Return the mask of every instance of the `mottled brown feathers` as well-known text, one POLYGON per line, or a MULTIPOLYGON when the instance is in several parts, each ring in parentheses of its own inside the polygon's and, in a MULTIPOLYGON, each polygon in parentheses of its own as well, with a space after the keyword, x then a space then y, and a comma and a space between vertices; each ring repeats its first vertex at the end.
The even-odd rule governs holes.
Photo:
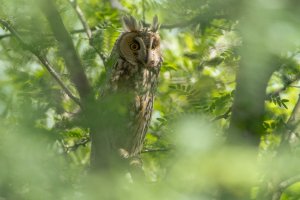
MULTIPOLYGON (((103 95, 108 95, 118 93, 132 94, 128 102, 126 102, 128 111, 128 122, 127 129, 114 134, 120 137, 116 139, 114 146, 123 152, 128 152, 129 157, 139 154, 143 146, 144 139, 149 126, 152 114, 154 99, 158 81, 158 77, 162 61, 162 57, 160 47, 160 38, 157 32, 158 32, 159 25, 157 16, 154 17, 150 28, 143 28, 141 23, 131 16, 125 16, 123 19, 123 24, 125 32, 121 34, 116 42, 115 47, 112 53, 116 58, 115 63, 108 74, 108 81, 103 95)), ((120 100, 120 104, 124 104, 124 100, 120 100)))

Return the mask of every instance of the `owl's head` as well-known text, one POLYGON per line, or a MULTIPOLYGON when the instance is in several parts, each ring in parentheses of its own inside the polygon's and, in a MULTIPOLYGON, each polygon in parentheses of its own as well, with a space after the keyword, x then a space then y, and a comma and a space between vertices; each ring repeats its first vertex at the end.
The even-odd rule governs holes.
POLYGON ((161 57, 160 42, 160 38, 158 32, 159 25, 157 16, 154 17, 150 28, 143 28, 142 24, 136 20, 132 16, 128 17, 123 17, 123 21, 124 31, 121 35, 118 40, 118 47, 119 53, 121 57, 130 63, 134 65, 142 65, 148 67, 154 67, 158 66, 162 59, 161 57))

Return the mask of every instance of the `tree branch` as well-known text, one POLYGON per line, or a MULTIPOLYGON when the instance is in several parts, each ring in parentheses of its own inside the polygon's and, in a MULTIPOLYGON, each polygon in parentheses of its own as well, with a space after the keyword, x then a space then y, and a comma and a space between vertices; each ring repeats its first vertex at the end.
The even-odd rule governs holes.
MULTIPOLYGON (((199 15, 189 20, 176 23, 172 24, 162 24, 160 27, 160 29, 171 29, 169 30, 176 28, 184 28, 193 25, 197 23, 206 23, 210 18, 204 17, 203 15, 199 15)), ((85 28, 81 29, 75 29, 70 31, 70 34, 76 34, 83 33, 87 33, 87 29, 85 28)), ((11 34, 2 34, 4 35, 0 35, 0 40, 12 36, 11 34)), ((97 27, 95 26, 89 28, 91 32, 97 30, 97 27)), ((143 25, 146 26, 150 26, 150 24, 145 22, 143 19, 143 25)), ((220 16, 217 18, 221 18, 225 16, 220 16)), ((70 3, 73 4, 73 2, 70 3)), ((210 17, 212 18, 214 17, 210 17)), ((78 16, 78 13, 77 14, 78 16)))
POLYGON ((296 77, 292 79, 287 82, 286 83, 283 87, 277 90, 267 94, 267 98, 270 98, 272 96, 277 96, 282 92, 286 90, 287 88, 292 86, 292 84, 296 83, 298 80, 299 82, 300 76, 296 76, 296 77))
POLYGON ((83 29, 86 33, 89 39, 91 39, 92 35, 92 32, 88 24, 82 11, 78 5, 77 2, 77 0, 71 0, 69 1, 72 6, 74 9, 79 19, 82 24, 84 29, 83 29))
MULTIPOLYGON (((160 29, 169 29, 180 28, 184 28, 192 25, 199 24, 206 24, 212 20, 214 19, 218 19, 226 17, 223 15, 214 16, 216 15, 210 15, 206 13, 204 14, 200 14, 196 16, 195 16, 189 20, 185 21, 177 22, 179 23, 169 24, 162 24, 160 27, 160 29)), ((151 25, 149 24, 144 21, 143 24, 143 25, 147 27, 151 25)))
POLYGON ((93 37, 92 30, 89 26, 85 17, 82 11, 78 5, 77 2, 77 0, 71 0, 69 1, 76 13, 79 19, 83 26, 83 30, 86 34, 89 40, 89 44, 92 46, 102 60, 104 64, 106 60, 106 58, 102 52, 101 52, 94 46, 92 41, 93 37))
MULTIPOLYGON (((271 92, 266 95, 266 100, 270 99, 272 96, 276 96, 280 95, 280 93, 285 91, 288 87, 295 87, 297 86, 293 86, 291 85, 298 81, 299 81, 300 77, 297 77, 289 81, 281 88, 275 91, 271 92)), ((224 114, 217 116, 213 119, 212 118, 212 122, 216 121, 220 119, 226 119, 228 118, 230 113, 231 113, 232 107, 230 107, 224 114)), ((299 115, 300 113, 300 96, 298 100, 298 101, 294 109, 299 109, 299 115)), ((288 124, 292 124, 291 123, 290 119, 291 120, 295 118, 294 116, 295 114, 295 110, 293 110, 292 115, 291 114, 289 121, 288 119, 288 124)), ((298 88, 298 85, 297 87, 298 88)))
POLYGON ((10 37, 13 35, 11 34, 2 34, 4 35, 0 35, 0 40, 5 38, 10 37))
POLYGON ((294 134, 297 136, 297 134, 293 132, 299 123, 300 113, 300 93, 298 96, 298 99, 287 122, 286 123, 286 128, 282 133, 282 139, 280 144, 278 148, 278 154, 281 153, 285 152, 286 148, 289 147, 290 143, 291 136, 294 134))
POLYGON ((53 32, 55 37, 59 43, 61 54, 65 61, 66 66, 70 74, 71 79, 79 93, 80 97, 84 100, 90 95, 91 89, 82 64, 76 51, 71 37, 63 23, 63 22, 57 9, 52 0, 43 0, 40 4, 41 9, 46 17, 53 32))
POLYGON ((300 95, 299 93, 297 102, 296 104, 291 114, 291 115, 288 120, 287 123, 288 126, 293 126, 295 123, 297 118, 298 120, 300 116, 299 117, 300 113, 300 95))
POLYGON ((216 121, 220 119, 227 119, 230 115, 229 114, 231 113, 232 107, 230 107, 224 114, 217 116, 212 120, 212 122, 216 121))
POLYGON ((146 153, 161 152, 166 152, 172 150, 168 148, 160 148, 158 149, 145 149, 140 152, 142 153, 146 153))
POLYGON ((85 146, 90 142, 90 138, 89 137, 85 137, 83 138, 78 141, 73 145, 72 146, 68 146, 63 144, 64 148, 66 153, 68 153, 72 151, 76 151, 80 146, 85 146))
POLYGON ((19 42, 20 42, 23 47, 35 55, 47 70, 51 75, 58 83, 62 88, 65 93, 76 103, 80 106, 81 106, 81 104, 78 98, 73 95, 72 93, 63 82, 59 75, 57 73, 46 58, 44 57, 37 51, 25 42, 18 33, 9 23, 4 20, 0 19, 0 23, 10 31, 11 35, 15 36, 19 42))
MULTIPOLYGON (((86 32, 86 30, 84 29, 75 29, 71 31, 70 30, 70 34, 78 34, 86 32)), ((5 38, 12 37, 13 35, 9 33, 7 34, 0 35, 0 40, 5 38)), ((90 29, 92 32, 100 28, 92 27, 90 29)), ((52 34, 44 34, 45 37, 54 35, 52 34)), ((19 33, 23 33, 21 32, 19 31, 19 33)))
POLYGON ((284 190, 288 188, 290 186, 297 182, 300 182, 300 175, 296 175, 298 176, 295 176, 281 182, 278 187, 277 190, 273 195, 272 200, 280 200, 282 194, 284 190))

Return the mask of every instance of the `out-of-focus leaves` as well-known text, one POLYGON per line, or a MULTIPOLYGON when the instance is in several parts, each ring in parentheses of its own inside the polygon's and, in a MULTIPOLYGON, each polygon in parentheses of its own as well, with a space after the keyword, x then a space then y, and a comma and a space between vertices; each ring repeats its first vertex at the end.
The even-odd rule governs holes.
MULTIPOLYGON (((278 181, 299 173, 298 151, 300 146, 297 123, 290 127, 287 123, 299 95, 300 65, 299 38, 300 27, 298 21, 299 5, 298 1, 267 1, 177 0, 148 1, 144 0, 122 0, 120 4, 133 15, 149 24, 156 13, 163 28, 159 32, 161 36, 161 44, 164 60, 160 73, 151 124, 146 137, 142 157, 147 181, 154 184, 130 184, 132 176, 125 178, 125 172, 113 171, 109 174, 85 175, 89 164, 90 147, 89 136, 90 131, 80 109, 63 91, 33 55, 26 51, 13 36, 0 38, 0 116, 1 120, 0 135, 0 199, 152 199, 231 199, 224 194, 233 194, 238 199, 247 199, 244 195, 252 190, 253 200, 260 191, 259 181, 270 180, 275 182, 267 183, 275 188, 278 181), (242 60, 241 49, 248 48, 242 35, 255 43, 248 52, 251 62, 270 55, 278 58, 273 64, 280 67, 270 80, 267 90, 266 110, 263 124, 266 134, 262 137, 259 150, 224 146, 232 105, 234 101, 236 76, 242 60), (282 156, 274 165, 274 160, 285 139, 290 137, 290 154, 282 156), (244 18, 254 26, 244 27, 244 18), (259 162, 264 168, 257 165, 257 152, 259 162)), ((108 57, 122 29, 120 20, 123 13, 112 7, 109 1, 87 0, 77 1, 93 31, 93 40, 89 41, 76 14, 68 2, 60 0, 56 4, 75 45, 98 99, 102 99, 101 90, 106 80, 104 64, 98 56, 96 50, 108 57), (90 41, 96 49, 90 47, 90 41)), ((7 20, 19 33, 26 43, 47 57, 72 93, 77 94, 58 51, 58 43, 54 38, 45 19, 37 6, 38 0, 0 0, 0 18, 7 20)), ((94 119, 104 126, 118 126, 118 119, 113 117, 116 112, 121 112, 113 99, 108 99, 103 107, 111 107, 109 119, 94 119)), ((299 199, 299 188, 296 184, 285 191, 281 199, 299 199)), ((0 25, 0 36, 9 32, 0 25)), ((258 65, 260 69, 264 74, 264 65, 258 65)), ((97 107, 94 112, 101 112, 101 108, 97 107)))

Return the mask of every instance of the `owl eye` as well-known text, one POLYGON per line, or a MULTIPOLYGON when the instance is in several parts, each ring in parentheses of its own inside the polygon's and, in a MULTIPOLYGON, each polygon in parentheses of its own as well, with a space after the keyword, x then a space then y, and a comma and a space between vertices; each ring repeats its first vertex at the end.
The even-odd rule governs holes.
POLYGON ((130 44, 130 49, 134 51, 141 49, 140 48, 139 44, 137 43, 134 43, 130 44))

